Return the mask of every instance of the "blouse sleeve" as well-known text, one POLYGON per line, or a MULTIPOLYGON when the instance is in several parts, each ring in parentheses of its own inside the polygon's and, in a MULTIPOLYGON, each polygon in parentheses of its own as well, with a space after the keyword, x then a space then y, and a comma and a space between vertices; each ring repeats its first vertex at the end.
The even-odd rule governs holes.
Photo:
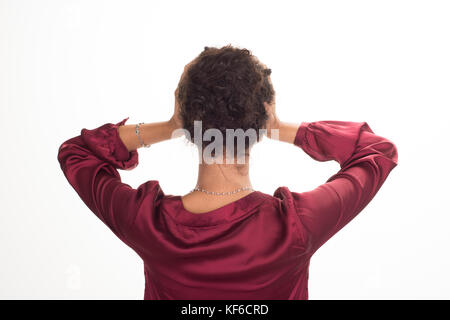
POLYGON ((150 188, 156 188, 155 184, 147 183, 142 184, 138 189, 134 189, 127 184, 123 183, 117 169, 130 170, 138 166, 138 154, 136 150, 129 152, 120 138, 117 130, 119 126, 125 124, 127 118, 116 124, 109 123, 92 130, 82 129, 80 135, 66 141, 59 147, 58 158, 62 171, 70 184, 90 210, 120 238, 124 241, 131 231, 137 211, 144 196, 151 192, 150 188))
POLYGON ((388 139, 375 135, 366 122, 328 121, 319 121, 315 122, 302 122, 297 132, 294 144, 304 150, 309 156, 318 161, 336 160, 340 165, 340 170, 329 178, 325 183, 310 191, 301 193, 291 193, 294 206, 307 248, 312 254, 322 245, 355 217, 374 197, 385 181, 391 170, 397 165, 398 155, 396 146, 388 139))

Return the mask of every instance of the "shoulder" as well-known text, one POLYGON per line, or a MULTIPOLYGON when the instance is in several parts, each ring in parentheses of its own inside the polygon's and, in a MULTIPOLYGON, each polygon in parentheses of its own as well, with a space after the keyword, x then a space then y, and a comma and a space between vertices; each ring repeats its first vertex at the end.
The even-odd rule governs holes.
POLYGON ((164 198, 165 196, 164 192, 161 187, 158 180, 150 180, 145 182, 140 185, 135 189, 134 188, 136 199, 141 200, 141 201, 145 199, 147 200, 151 200, 152 202, 156 202, 164 198))
POLYGON ((282 215, 286 216, 291 215, 297 212, 298 201, 296 199, 298 194, 293 193, 286 187, 279 187, 274 191, 273 195, 268 194, 260 192, 260 197, 264 199, 263 204, 261 209, 265 211, 269 211, 278 212, 277 216, 278 215, 282 215))
POLYGON ((273 198, 280 202, 280 203, 286 211, 287 210, 296 210, 296 203, 300 194, 291 192, 288 187, 283 186, 278 188, 274 191, 273 198))

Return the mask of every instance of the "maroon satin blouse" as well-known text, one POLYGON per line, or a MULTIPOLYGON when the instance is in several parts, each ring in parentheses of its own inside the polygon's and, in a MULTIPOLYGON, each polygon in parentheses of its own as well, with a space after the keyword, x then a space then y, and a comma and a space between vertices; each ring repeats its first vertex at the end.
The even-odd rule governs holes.
POLYGON ((271 195, 255 191, 234 202, 212 211, 200 214, 192 214, 184 208, 180 196, 166 195, 156 180, 146 181, 136 189, 122 182, 118 169, 132 169, 138 165, 138 151, 128 152, 118 134, 117 127, 127 122, 127 118, 116 124, 109 123, 92 130, 82 129, 81 134, 64 142, 59 148, 58 159, 62 170, 71 185, 91 211, 144 260, 145 288, 144 299, 240 299, 282 300, 308 298, 308 269, 311 256, 322 245, 358 214, 374 197, 397 162, 398 157, 396 146, 388 139, 375 135, 366 122, 329 121, 301 122, 294 143, 316 161, 336 160, 342 168, 323 184, 310 191, 298 193, 292 192, 286 187, 280 187, 271 195))

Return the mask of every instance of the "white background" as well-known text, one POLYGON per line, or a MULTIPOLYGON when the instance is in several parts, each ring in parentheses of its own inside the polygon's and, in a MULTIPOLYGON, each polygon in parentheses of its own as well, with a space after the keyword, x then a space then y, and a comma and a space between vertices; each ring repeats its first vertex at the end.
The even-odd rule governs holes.
MULTIPOLYGON (((311 261, 309 291, 311 299, 450 299, 450 243, 448 110, 450 106, 450 5, 448 1, 164 1, 2 1, 0 5, 0 81, 1 129, 0 299, 142 299, 144 291, 143 265, 138 256, 121 242, 91 213, 65 179, 57 161, 57 150, 62 142, 80 133, 81 128, 91 129, 109 122, 116 123, 129 116, 128 124, 167 120, 173 109, 173 94, 184 66, 207 46, 233 45, 247 48, 273 70, 272 79, 277 95, 277 106, 281 119, 293 122, 325 120, 366 121, 374 132, 393 141, 399 151, 399 163, 374 199, 361 214, 320 249, 311 261)), ((279 186, 288 186, 290 190, 300 192, 313 189, 339 170, 338 162, 317 162, 290 145, 265 140, 253 149, 252 182, 256 189, 271 194, 279 186)), ((135 187, 148 180, 159 180, 166 194, 185 194, 195 185, 197 160, 192 146, 179 138, 140 150, 140 166, 134 170, 121 173, 123 181, 135 187)))

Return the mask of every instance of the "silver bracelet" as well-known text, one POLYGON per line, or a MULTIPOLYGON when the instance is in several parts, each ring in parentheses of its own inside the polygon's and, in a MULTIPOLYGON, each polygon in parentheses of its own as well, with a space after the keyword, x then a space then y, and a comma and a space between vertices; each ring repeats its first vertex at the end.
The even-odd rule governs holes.
POLYGON ((142 122, 137 124, 136 125, 136 133, 138 140, 141 145, 141 147, 145 147, 147 148, 151 146, 150 144, 146 145, 144 143, 140 136, 140 125, 145 124, 142 122))

